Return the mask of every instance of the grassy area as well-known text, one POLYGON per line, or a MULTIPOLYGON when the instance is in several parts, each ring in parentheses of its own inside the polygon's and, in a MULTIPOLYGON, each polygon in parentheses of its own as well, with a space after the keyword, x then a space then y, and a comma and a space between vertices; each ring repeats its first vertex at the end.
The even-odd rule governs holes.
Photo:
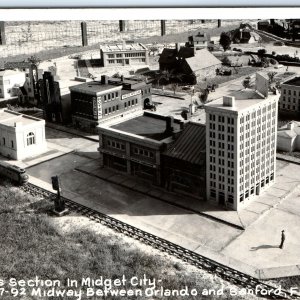
POLYGON ((228 76, 221 76, 219 75, 212 78, 207 78, 207 80, 199 83, 197 86, 201 88, 206 88, 207 84, 208 85, 214 84, 219 85, 238 78, 248 75, 252 74, 262 69, 260 68, 249 66, 244 67, 237 68, 235 69, 239 72, 237 74, 234 69, 235 68, 230 67, 226 67, 226 69, 231 69, 232 71, 232 75, 228 76))
MULTIPOLYGON (((149 278, 163 279, 159 285, 167 289, 179 289, 187 286, 201 291, 205 288, 220 289, 224 285, 224 294, 220 296, 195 296, 185 297, 185 299, 233 299, 229 292, 230 288, 237 289, 237 287, 230 284, 213 275, 190 266, 170 256, 132 239, 117 233, 84 217, 72 213, 67 216, 59 218, 51 215, 52 203, 43 199, 34 198, 7 183, 1 183, 0 188, 0 224, 2 233, 0 237, 1 247, 0 278, 6 280, 13 277, 27 280, 38 276, 42 279, 58 279, 65 288, 67 278, 80 280, 84 277, 98 278, 102 275, 106 278, 120 278, 124 273, 128 279, 133 276, 142 277, 144 273, 149 278)), ((254 296, 248 296, 243 299, 254 299, 254 296)), ((138 296, 130 299, 146 299, 138 296)), ((119 299, 109 296, 104 299, 119 299)), ((27 297, 23 299, 40 299, 32 297, 27 297)), ((165 299, 158 297, 154 297, 150 299, 165 299)), ((167 299, 179 299, 171 296, 167 299)))

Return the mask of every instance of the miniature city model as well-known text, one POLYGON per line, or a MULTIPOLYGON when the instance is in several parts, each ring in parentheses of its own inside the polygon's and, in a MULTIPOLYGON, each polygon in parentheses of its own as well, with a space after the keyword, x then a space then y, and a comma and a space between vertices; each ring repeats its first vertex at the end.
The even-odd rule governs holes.
POLYGON ((275 95, 268 92, 268 80, 259 74, 256 74, 256 91, 248 89, 236 92, 231 96, 226 96, 205 105, 206 115, 206 136, 207 142, 206 146, 207 182, 207 194, 208 200, 227 206, 235 210, 239 210, 247 205, 256 195, 260 195, 261 191, 274 183, 276 166, 276 149, 277 117, 278 113, 277 108, 279 95, 275 95))

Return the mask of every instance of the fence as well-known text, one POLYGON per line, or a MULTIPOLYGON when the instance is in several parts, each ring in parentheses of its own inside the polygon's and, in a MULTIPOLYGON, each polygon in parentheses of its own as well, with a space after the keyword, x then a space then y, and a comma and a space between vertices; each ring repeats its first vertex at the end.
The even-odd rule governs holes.
POLYGON ((46 50, 58 49, 74 47, 80 47, 87 44, 91 46, 97 44, 119 42, 123 40, 134 40, 146 38, 148 37, 173 34, 206 28, 216 27, 220 25, 216 20, 168 20, 164 21, 156 20, 128 21, 90 21, 86 22, 86 26, 82 26, 80 21, 35 22, 5 22, 5 26, 0 27, 0 44, 2 40, 0 47, 0 58, 7 58, 19 55, 28 55, 37 53, 46 50))

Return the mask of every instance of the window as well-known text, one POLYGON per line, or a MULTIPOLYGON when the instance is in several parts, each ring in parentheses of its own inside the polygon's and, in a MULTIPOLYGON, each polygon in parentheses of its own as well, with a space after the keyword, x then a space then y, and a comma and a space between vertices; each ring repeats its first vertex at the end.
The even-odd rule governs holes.
POLYGON ((14 148, 14 143, 15 142, 11 141, 11 148, 14 148))
MULTIPOLYGON (((33 132, 31 132, 27 134, 27 146, 29 146, 35 144, 35 136, 33 132)), ((12 147, 13 149, 13 146, 12 147)))
POLYGON ((2 138, 3 144, 4 146, 6 143, 6 141, 4 137, 2 138))

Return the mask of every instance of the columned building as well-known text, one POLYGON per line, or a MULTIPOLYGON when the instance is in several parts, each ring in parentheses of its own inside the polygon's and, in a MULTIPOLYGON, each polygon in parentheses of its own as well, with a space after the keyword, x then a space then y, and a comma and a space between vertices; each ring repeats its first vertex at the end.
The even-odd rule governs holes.
MULTIPOLYGON (((207 196, 208 200, 235 210, 238 210, 246 206, 255 196, 260 194, 262 190, 268 187, 274 182, 276 165, 276 145, 278 105, 278 101, 279 95, 270 94, 264 88, 262 83, 257 81, 256 87, 258 91, 247 89, 235 93, 235 96, 226 96, 222 98, 205 105, 207 125, 206 128, 206 163, 207 167, 206 182, 207 196)), ((257 79, 262 80, 262 77, 258 76, 257 79)))

